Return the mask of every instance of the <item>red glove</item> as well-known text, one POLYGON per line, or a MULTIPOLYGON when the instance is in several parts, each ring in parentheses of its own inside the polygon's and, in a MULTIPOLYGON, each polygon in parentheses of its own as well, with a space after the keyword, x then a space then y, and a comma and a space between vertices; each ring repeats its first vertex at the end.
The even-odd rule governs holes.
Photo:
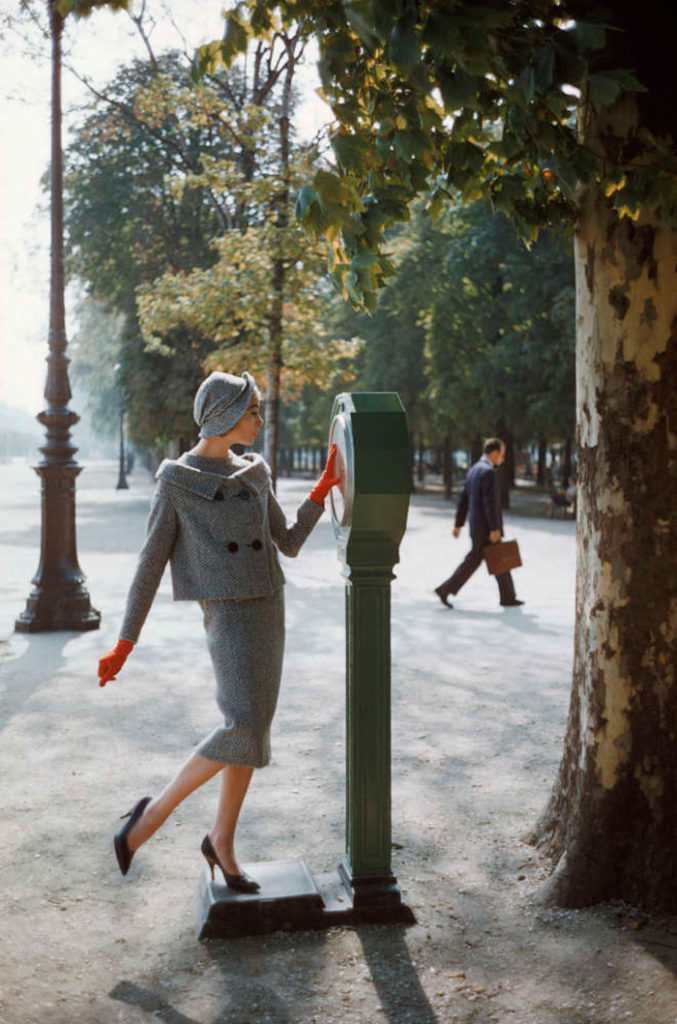
POLYGON ((100 659, 98 667, 99 683, 100 687, 104 687, 106 683, 115 679, 117 674, 123 666, 130 652, 132 651, 134 644, 128 640, 120 639, 112 650, 100 659))
POLYGON ((340 477, 336 476, 335 463, 337 451, 337 444, 332 444, 325 467, 321 476, 314 488, 310 492, 309 497, 313 502, 323 507, 325 498, 332 487, 340 483, 340 477))

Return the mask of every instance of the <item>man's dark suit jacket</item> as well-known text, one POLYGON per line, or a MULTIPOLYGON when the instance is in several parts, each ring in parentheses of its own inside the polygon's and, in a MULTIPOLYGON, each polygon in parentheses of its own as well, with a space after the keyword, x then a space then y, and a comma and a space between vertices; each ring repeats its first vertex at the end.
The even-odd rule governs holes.
POLYGON ((503 530, 499 483, 492 461, 484 454, 469 470, 466 476, 464 486, 459 498, 456 515, 455 526, 460 529, 468 518, 471 537, 479 540, 488 539, 490 531, 503 530))

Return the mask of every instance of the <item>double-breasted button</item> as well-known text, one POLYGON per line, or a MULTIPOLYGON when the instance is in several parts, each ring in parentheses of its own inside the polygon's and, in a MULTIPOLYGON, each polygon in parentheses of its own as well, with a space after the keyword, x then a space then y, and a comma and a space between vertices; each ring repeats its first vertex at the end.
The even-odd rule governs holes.
POLYGON ((257 551, 261 549, 263 546, 262 541, 259 539, 255 539, 250 545, 253 549, 257 551))
POLYGON ((242 500, 247 501, 249 500, 251 496, 249 490, 243 487, 237 494, 236 496, 242 500))
POLYGON ((227 550, 231 553, 235 553, 239 550, 239 546, 236 541, 232 541, 227 544, 227 550))

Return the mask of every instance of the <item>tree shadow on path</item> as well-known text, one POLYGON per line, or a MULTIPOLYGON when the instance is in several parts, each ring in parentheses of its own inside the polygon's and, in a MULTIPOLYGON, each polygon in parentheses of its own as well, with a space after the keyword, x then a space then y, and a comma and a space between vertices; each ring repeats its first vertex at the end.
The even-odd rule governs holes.
MULTIPOLYGON (((3 659, 4 686, 0 692, 0 732, 6 728, 14 716, 21 713, 37 692, 44 686, 50 684, 56 674, 66 663, 64 649, 69 642, 82 634, 75 632, 40 634, 21 634, 21 640, 26 642, 26 649, 16 657, 9 656, 3 659)), ((13 648, 20 642, 13 636, 10 643, 13 648)))

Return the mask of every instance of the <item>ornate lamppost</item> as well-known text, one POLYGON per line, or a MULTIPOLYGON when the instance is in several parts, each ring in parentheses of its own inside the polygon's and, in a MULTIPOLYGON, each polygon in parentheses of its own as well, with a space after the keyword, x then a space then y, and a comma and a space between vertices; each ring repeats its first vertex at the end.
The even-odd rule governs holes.
POLYGON ((77 449, 70 441, 70 430, 80 417, 67 407, 71 397, 67 368, 64 293, 62 153, 61 138, 61 40, 63 20, 53 0, 48 0, 52 46, 51 133, 51 169, 50 173, 51 223, 50 308, 46 385, 44 393, 48 407, 36 417, 46 427, 46 442, 40 449, 44 458, 35 469, 41 479, 41 503, 42 519, 40 564, 32 581, 34 586, 24 611, 14 626, 18 632, 34 632, 97 629, 100 623, 100 613, 92 608, 76 552, 75 497, 75 480, 82 468, 73 460, 77 449))

